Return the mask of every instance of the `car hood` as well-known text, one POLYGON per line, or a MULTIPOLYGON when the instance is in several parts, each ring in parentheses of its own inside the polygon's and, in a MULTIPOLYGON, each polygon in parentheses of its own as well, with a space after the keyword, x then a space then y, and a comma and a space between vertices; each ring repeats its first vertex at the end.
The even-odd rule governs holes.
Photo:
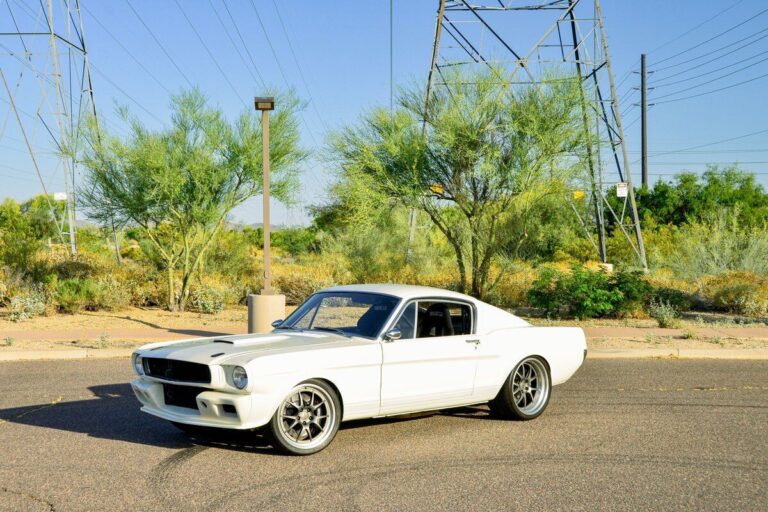
POLYGON ((350 338, 334 333, 277 331, 271 333, 224 336, 149 345, 142 347, 138 352, 144 357, 152 357, 172 359, 204 364, 245 364, 253 359, 269 355, 308 351, 369 343, 372 341, 358 338, 350 338))

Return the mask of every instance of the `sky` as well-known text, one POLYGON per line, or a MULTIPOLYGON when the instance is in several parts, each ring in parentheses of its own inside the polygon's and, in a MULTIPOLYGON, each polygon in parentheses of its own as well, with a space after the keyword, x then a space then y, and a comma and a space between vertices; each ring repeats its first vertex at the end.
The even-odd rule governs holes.
MULTIPOLYGON (((389 106, 392 88, 425 84, 430 62, 438 0, 393 0, 390 38, 390 0, 81 0, 83 28, 90 63, 96 108, 109 130, 124 132, 115 109, 123 104, 150 128, 159 129, 169 118, 169 94, 195 84, 231 118, 252 105, 252 98, 270 88, 281 90, 291 87, 308 103, 301 116, 301 144, 315 155, 302 168, 301 187, 295 206, 274 205, 272 219, 275 224, 300 225, 309 222, 306 206, 326 203, 334 172, 324 155, 329 132, 354 123, 369 109, 389 106)), ((743 169, 754 171, 763 185, 768 185, 768 6, 763 0, 643 0, 603 0, 603 15, 626 133, 634 180, 639 181, 640 126, 638 116, 639 55, 646 52, 649 74, 648 143, 651 181, 666 179, 683 170, 702 172, 708 163, 740 163, 743 169)), ((55 155, 48 129, 56 133, 55 100, 48 38, 0 36, 0 61, 49 192, 63 190, 63 168, 55 155)), ((43 191, 4 89, 0 87, 0 195, 24 200, 43 191)), ((488 15, 496 30, 521 53, 526 52, 556 15, 554 11, 537 13, 509 13, 488 15)), ((45 30, 37 0, 0 0, 0 32, 45 30)), ((235 222, 261 223, 261 198, 256 197, 233 211, 235 222)), ((482 29, 477 36, 490 50, 492 35, 482 29)), ((61 56, 64 77, 71 64, 61 56)), ((513 0, 512 5, 541 2, 513 0)))

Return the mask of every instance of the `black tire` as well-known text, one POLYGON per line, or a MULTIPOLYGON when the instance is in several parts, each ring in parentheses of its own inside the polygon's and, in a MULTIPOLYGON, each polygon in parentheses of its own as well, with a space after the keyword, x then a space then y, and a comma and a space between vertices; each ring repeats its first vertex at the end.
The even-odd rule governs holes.
POLYGON ((524 359, 517 364, 507 378, 498 394, 489 404, 492 413, 502 418, 517 420, 531 420, 542 414, 547 407, 551 393, 551 378, 548 365, 543 359, 537 356, 532 356, 524 359))
POLYGON ((290 455, 309 455, 320 451, 329 445, 337 433, 342 415, 341 399, 333 388, 324 381, 312 379, 301 383, 295 387, 284 397, 267 426, 266 432, 273 447, 279 452, 290 455), (295 439, 290 433, 297 434, 295 439))

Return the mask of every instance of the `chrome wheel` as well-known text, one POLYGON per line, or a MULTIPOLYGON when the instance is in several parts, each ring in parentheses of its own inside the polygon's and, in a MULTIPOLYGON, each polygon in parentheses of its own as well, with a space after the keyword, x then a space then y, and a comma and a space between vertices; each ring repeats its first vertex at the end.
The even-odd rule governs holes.
POLYGON ((530 416, 538 414, 546 405, 549 393, 549 380, 547 377, 547 370, 543 363, 537 358, 529 358, 522 361, 515 370, 512 377, 512 398, 518 410, 524 414, 530 416))
POLYGON ((322 445, 335 433, 336 417, 337 413, 334 401, 326 390, 321 387, 311 383, 306 383, 298 386, 291 391, 283 401, 278 411, 279 434, 284 442, 293 447, 304 450, 310 450, 322 445))

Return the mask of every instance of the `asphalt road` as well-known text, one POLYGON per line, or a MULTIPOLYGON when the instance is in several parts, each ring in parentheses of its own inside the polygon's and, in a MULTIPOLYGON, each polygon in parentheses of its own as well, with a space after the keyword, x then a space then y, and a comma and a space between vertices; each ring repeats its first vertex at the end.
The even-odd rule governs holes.
POLYGON ((589 360, 569 383, 555 388, 548 410, 534 422, 508 422, 490 418, 484 407, 472 408, 406 418, 346 423, 329 448, 314 456, 299 458, 276 455, 254 434, 191 440, 171 425, 140 412, 127 383, 131 376, 128 359, 95 361, 0 363, 0 510, 269 510, 292 511, 329 510, 670 510, 768 510, 768 361, 622 360, 589 360))

